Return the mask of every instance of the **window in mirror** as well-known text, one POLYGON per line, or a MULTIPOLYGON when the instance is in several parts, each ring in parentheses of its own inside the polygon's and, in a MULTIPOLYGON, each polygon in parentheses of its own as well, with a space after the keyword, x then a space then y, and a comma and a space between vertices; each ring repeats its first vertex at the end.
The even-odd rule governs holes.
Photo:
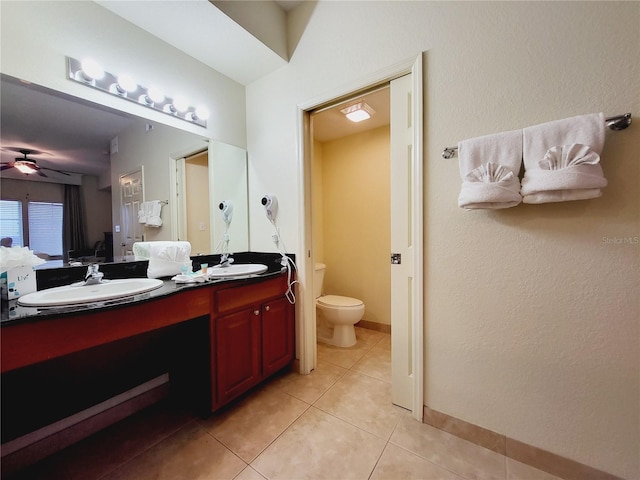
POLYGON ((10 247, 13 246, 22 246, 23 244, 22 202, 18 200, 0 200, 0 238, 2 238, 2 246, 10 247))
POLYGON ((55 202, 28 202, 26 212, 23 212, 23 202, 19 200, 0 200, 0 236, 2 240, 2 246, 27 246, 38 255, 46 259, 61 259, 63 254, 63 204, 55 202), (23 241, 28 238, 28 242, 23 241))
POLYGON ((29 202, 28 207, 29 243, 30 249, 39 254, 44 254, 51 258, 61 258, 63 254, 63 247, 62 243, 63 231, 63 203, 39 202, 29 202))

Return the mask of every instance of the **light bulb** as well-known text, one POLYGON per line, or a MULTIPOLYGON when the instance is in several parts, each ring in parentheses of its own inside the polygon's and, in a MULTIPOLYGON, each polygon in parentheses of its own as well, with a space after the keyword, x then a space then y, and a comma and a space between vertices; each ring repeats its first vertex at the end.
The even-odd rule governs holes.
POLYGON ((100 65, 93 59, 88 58, 81 61, 81 65, 82 71, 85 76, 90 79, 96 79, 98 80, 104 78, 104 71, 100 65))
POLYGON ((155 103, 160 103, 164 101, 165 97, 163 93, 159 88, 151 86, 147 91, 147 96, 155 103))
POLYGON ((133 92, 137 90, 138 86, 134 79, 130 75, 126 74, 122 74, 118 76, 117 81, 118 86, 123 90, 127 92, 133 92))
POLYGON ((201 105, 195 108, 195 114, 198 119, 204 120, 208 120, 210 114, 208 109, 201 105))
POLYGON ((158 104, 162 103, 166 99, 164 95, 160 89, 156 87, 150 87, 147 92, 140 95, 139 99, 139 103, 149 106, 153 106, 154 104, 158 104))
POLYGON ((173 105, 177 111, 181 112, 186 111, 189 107, 189 102, 184 96, 178 95, 173 100, 173 105))

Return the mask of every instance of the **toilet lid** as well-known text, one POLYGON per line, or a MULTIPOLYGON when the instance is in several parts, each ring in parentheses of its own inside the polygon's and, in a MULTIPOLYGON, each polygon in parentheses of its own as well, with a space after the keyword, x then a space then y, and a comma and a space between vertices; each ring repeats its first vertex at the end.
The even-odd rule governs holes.
POLYGON ((356 307, 362 305, 363 303, 361 300, 349 297, 333 295, 327 295, 321 297, 317 299, 318 303, 328 306, 351 307, 356 307))

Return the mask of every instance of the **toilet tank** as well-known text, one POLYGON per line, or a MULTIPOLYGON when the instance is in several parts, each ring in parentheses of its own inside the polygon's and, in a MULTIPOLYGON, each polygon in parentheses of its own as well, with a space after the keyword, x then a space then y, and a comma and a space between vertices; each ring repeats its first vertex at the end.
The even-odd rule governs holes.
POLYGON ((313 284, 314 290, 314 298, 318 298, 322 295, 322 291, 324 276, 326 268, 326 265, 322 263, 316 263, 314 273, 314 280, 313 284))

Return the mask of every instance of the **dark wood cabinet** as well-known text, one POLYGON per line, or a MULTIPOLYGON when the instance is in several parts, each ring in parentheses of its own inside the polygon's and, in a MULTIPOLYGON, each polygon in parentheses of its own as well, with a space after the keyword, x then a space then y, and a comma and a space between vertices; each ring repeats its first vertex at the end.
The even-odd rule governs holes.
POLYGON ((295 343, 294 332, 294 307, 284 296, 287 286, 285 276, 251 284, 221 289, 214 292, 213 302, 214 308, 211 317, 212 347, 212 410, 219 408, 276 372, 290 364, 294 358, 295 343))
POLYGON ((215 352, 216 360, 218 403, 223 404, 247 390, 261 380, 260 337, 260 310, 251 308, 220 317, 215 320, 216 344, 215 352))
POLYGON ((170 326, 208 319, 208 344, 200 364, 210 384, 202 387, 211 397, 211 410, 216 410, 293 361, 295 352, 295 307, 284 297, 288 287, 286 274, 273 277, 246 279, 188 289, 145 302, 137 302, 117 307, 83 311, 61 315, 56 318, 19 322, 2 328, 0 369, 4 373, 140 335, 145 335, 170 326))
POLYGON ((286 366, 292 361, 294 354, 294 314, 292 306, 285 297, 262 304, 262 320, 261 324, 262 342, 262 359, 263 375, 268 376, 276 372, 286 366))

